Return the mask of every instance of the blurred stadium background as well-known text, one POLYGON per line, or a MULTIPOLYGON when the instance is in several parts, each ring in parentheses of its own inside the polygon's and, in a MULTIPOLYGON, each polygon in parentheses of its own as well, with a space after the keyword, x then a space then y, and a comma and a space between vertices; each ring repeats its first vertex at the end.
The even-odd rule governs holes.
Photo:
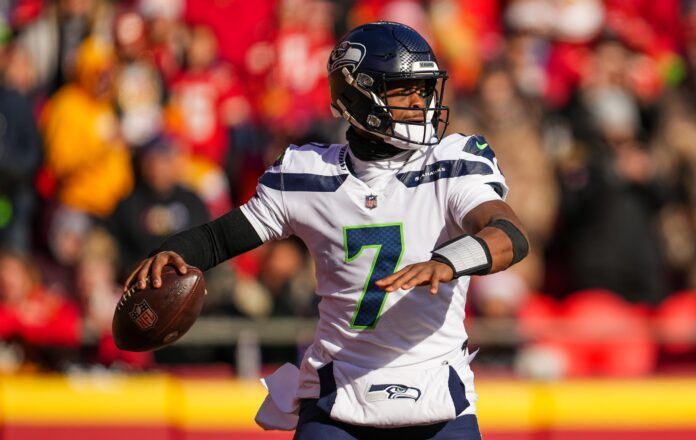
POLYGON ((256 379, 286 361, 296 362, 311 339, 316 316, 312 267, 302 243, 292 240, 268 244, 207 273, 209 296, 202 318, 181 342, 155 353, 137 354, 117 351, 110 336, 111 318, 125 273, 166 236, 220 215, 250 197, 260 174, 289 143, 343 140, 346 125, 330 118, 324 62, 337 38, 357 24, 384 18, 409 24, 427 37, 450 74, 445 96, 453 111, 449 132, 483 133, 496 151, 511 188, 509 201, 525 224, 532 240, 532 255, 510 271, 473 280, 467 320, 473 346, 482 348, 475 362, 482 430, 488 440, 696 439, 696 1, 662 0, 343 0, 132 0, 0 0, 0 439, 288 439, 289 434, 260 432, 252 420, 265 392, 256 379))

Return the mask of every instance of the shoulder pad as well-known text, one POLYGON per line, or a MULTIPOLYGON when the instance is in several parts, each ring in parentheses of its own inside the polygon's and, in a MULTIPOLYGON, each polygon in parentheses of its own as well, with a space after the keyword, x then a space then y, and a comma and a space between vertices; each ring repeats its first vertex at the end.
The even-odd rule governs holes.
POLYGON ((463 152, 485 157, 492 160, 495 155, 491 147, 482 135, 465 135, 460 133, 457 133, 446 136, 438 145, 436 151, 439 155, 448 156, 461 157, 463 152))
POLYGON ((321 143, 317 142, 310 142, 302 145, 298 145, 292 144, 288 146, 288 150, 299 151, 311 151, 316 153, 321 154, 331 147, 332 144, 321 143))
POLYGON ((283 154, 279 156, 275 163, 259 178, 259 183, 272 189, 287 192, 334 192, 342 185, 347 176, 347 170, 341 169, 339 157, 343 145, 331 144, 306 144, 301 146, 290 145, 283 154))
MULTIPOLYGON (((445 137, 439 145, 440 151, 435 155, 441 159, 460 160, 475 162, 483 165, 487 168, 494 174, 502 174, 494 151, 482 135, 465 135, 460 133, 456 133, 445 137)), ((486 172, 481 174, 488 174, 486 172)))
POLYGON ((337 169, 339 165, 339 153, 343 145, 335 144, 308 143, 300 146, 294 145, 290 145, 284 153, 283 162, 283 173, 306 173, 328 175, 338 174, 337 169))
POLYGON ((459 159, 469 154, 486 158, 491 161, 495 159, 495 154, 493 150, 486 140, 482 135, 466 135, 459 133, 455 133, 445 137, 436 147, 435 154, 440 160, 445 159, 459 159))
POLYGON ((485 157, 490 160, 494 160, 492 159, 495 158, 495 154, 493 150, 486 140, 482 135, 472 135, 465 138, 465 143, 463 147, 464 152, 476 155, 485 157))

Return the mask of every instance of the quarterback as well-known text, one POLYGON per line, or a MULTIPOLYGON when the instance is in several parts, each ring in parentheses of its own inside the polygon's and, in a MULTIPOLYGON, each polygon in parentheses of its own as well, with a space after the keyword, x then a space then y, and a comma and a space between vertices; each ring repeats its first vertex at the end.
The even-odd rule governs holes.
POLYGON ((464 324, 464 310, 470 275, 483 275, 503 270, 527 256, 528 242, 518 219, 504 200, 508 189, 492 148, 482 136, 445 135, 449 112, 442 102, 446 77, 428 43, 413 29, 395 22, 378 22, 359 26, 343 37, 331 54, 327 64, 333 113, 350 124, 346 144, 291 145, 259 180, 256 194, 246 204, 207 224, 170 237, 134 270, 129 280, 144 288, 148 277, 159 287, 162 267, 171 264, 184 273, 187 263, 205 270, 267 241, 295 235, 303 240, 315 262, 320 317, 315 337, 299 368, 288 363, 263 381, 269 393, 255 420, 264 428, 294 430, 298 440, 386 438, 439 439, 480 439, 476 413, 476 398, 464 324))

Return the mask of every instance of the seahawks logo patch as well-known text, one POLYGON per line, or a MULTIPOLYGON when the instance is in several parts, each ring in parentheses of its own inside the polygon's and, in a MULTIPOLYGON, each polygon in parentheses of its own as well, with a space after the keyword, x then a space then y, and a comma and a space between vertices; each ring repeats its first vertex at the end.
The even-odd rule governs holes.
POLYGON ((370 402, 399 399, 411 399, 415 401, 419 399, 421 392, 418 388, 397 384, 372 384, 369 389, 366 396, 366 400, 370 402))
POLYGON ((356 70, 364 58, 366 53, 366 49, 364 45, 348 41, 344 41, 337 46, 331 53, 327 67, 328 72, 331 73, 346 66, 352 72, 356 70))

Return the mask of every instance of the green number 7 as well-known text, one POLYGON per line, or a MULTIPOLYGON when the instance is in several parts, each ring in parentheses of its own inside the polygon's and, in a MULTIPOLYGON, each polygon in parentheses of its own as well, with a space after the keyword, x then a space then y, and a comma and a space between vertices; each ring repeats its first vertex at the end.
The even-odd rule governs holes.
POLYGON ((403 225, 399 223, 355 226, 348 226, 343 228, 345 254, 345 262, 350 263, 358 258, 366 247, 376 249, 368 276, 364 283, 363 288, 351 321, 351 328, 358 329, 370 329, 375 327, 381 313, 386 297, 386 292, 376 286, 375 282, 395 272, 402 258, 404 249, 403 244, 403 225))

